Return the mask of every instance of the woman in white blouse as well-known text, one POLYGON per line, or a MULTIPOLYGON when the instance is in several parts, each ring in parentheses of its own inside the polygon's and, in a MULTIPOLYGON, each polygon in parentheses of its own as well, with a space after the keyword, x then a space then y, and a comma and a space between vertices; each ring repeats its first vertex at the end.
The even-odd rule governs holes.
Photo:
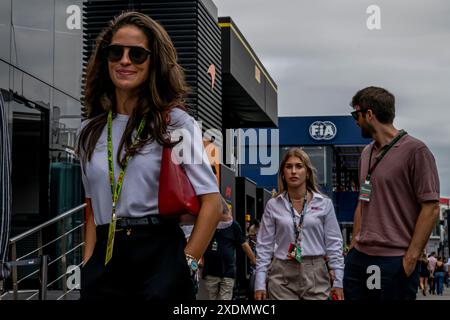
POLYGON ((339 299, 343 299, 342 283, 344 266, 344 261, 342 248, 343 242, 342 237, 331 200, 320 193, 316 182, 315 171, 307 154, 299 148, 291 148, 281 162, 278 176, 279 194, 267 202, 257 239, 257 259, 256 263, 255 300, 262 300, 267 298, 277 300, 295 299, 316 300, 325 300, 332 294, 339 299), (334 281, 331 289, 328 269, 324 257, 328 257, 328 266, 334 275, 334 281))

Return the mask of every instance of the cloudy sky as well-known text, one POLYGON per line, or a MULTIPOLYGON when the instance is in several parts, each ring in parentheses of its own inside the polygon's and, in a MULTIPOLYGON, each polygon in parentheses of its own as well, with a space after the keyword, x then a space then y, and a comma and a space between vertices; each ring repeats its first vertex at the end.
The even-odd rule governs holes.
POLYGON ((349 102, 356 91, 369 85, 384 86, 396 96, 396 127, 405 129, 412 135, 424 141, 435 155, 441 182, 441 195, 450 195, 450 1, 446 0, 286 0, 214 0, 219 10, 219 16, 231 16, 278 85, 278 98, 279 116, 334 115, 344 115, 350 112, 349 102), (371 15, 365 12, 370 5, 377 5, 380 9, 381 30, 368 30, 367 22, 371 15))

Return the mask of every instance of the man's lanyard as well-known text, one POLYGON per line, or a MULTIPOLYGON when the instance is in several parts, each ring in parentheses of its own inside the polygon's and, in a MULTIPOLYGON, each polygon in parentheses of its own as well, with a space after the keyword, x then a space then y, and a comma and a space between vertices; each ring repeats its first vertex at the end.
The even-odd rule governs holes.
POLYGON ((295 239, 295 244, 297 244, 301 242, 301 234, 303 226, 304 219, 304 215, 306 214, 307 191, 305 193, 303 207, 300 215, 300 219, 298 224, 296 224, 295 219, 295 214, 294 207, 292 203, 290 198, 289 193, 287 193, 289 202, 290 203, 292 216, 294 229, 295 239))
MULTIPOLYGON (((108 158, 109 178, 111 187, 112 199, 112 222, 110 223, 108 237, 108 243, 105 261, 105 266, 112 257, 112 255, 117 218, 116 213, 117 202, 119 198, 122 189, 123 179, 127 168, 128 162, 131 156, 129 154, 125 159, 124 165, 119 174, 118 180, 116 184, 115 179, 113 157, 112 130, 112 111, 109 111, 108 115, 107 128, 108 158)), ((145 125, 145 121, 143 117, 140 123, 135 137, 133 143, 134 144, 137 140, 141 133, 145 125)))
POLYGON ((371 164, 374 147, 374 145, 372 146, 369 159, 368 172, 367 176, 366 177, 366 181, 370 182, 371 177, 374 171, 378 165, 391 148, 404 136, 408 133, 404 130, 400 130, 398 135, 390 142, 390 144, 384 147, 380 155, 376 158, 376 162, 372 167, 371 164))

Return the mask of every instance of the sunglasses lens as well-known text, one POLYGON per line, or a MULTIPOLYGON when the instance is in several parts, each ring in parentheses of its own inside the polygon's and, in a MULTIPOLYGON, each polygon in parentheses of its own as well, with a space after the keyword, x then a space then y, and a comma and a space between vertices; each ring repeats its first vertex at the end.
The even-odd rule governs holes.
MULTIPOLYGON (((129 58, 133 64, 141 64, 145 62, 149 53, 146 49, 139 47, 134 47, 130 46, 128 52, 129 58)), ((111 45, 105 48, 107 59, 111 62, 119 62, 122 58, 124 53, 125 47, 120 45, 111 45)))
POLYGON ((122 58, 124 50, 124 48, 120 46, 115 45, 111 45, 107 47, 106 55, 108 60, 112 62, 116 62, 120 60, 122 58))
POLYGON ((358 120, 359 118, 359 113, 363 111, 359 110, 356 110, 356 111, 351 112, 351 114, 355 120, 358 120))
POLYGON ((129 56, 131 61, 135 64, 141 64, 145 62, 147 58, 148 54, 148 53, 144 48, 136 47, 131 47, 129 51, 129 56))

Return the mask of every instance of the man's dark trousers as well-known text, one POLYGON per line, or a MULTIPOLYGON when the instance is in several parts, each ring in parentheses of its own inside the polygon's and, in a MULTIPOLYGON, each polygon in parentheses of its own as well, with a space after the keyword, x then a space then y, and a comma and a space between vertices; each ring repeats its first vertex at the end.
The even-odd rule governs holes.
POLYGON ((344 295, 346 300, 415 300, 419 283, 419 264, 408 278, 403 267, 403 256, 382 257, 380 256, 369 256, 353 248, 348 253, 345 261, 344 278, 343 284, 344 288, 344 295), (375 270, 379 270, 379 287, 375 278, 378 274, 375 270))

